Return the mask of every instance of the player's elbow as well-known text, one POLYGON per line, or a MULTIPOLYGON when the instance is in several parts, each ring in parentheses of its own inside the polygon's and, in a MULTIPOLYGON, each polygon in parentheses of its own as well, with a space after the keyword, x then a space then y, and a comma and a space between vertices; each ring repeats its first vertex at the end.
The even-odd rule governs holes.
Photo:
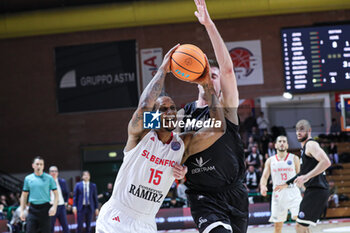
POLYGON ((220 71, 221 75, 227 76, 235 74, 234 73, 234 69, 232 65, 228 64, 229 65, 225 65, 222 69, 220 66, 220 71))
POLYGON ((331 161, 328 159, 326 159, 325 163, 326 169, 330 167, 331 165, 331 161))
POLYGON ((141 102, 140 102, 138 107, 140 110, 147 111, 151 110, 154 106, 155 105, 151 104, 146 100, 145 100, 141 102))

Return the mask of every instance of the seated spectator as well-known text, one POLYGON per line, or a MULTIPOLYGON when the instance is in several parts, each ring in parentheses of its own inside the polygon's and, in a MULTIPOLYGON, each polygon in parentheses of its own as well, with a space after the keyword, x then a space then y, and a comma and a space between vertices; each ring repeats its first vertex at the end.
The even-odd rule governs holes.
POLYGON ((9 196, 9 205, 12 206, 19 206, 19 199, 17 199, 17 198, 15 194, 16 193, 10 193, 9 196))
POLYGON ((252 148, 252 152, 247 156, 246 162, 249 167, 251 165, 255 167, 253 168, 260 170, 258 171, 262 171, 263 160, 263 156, 257 151, 257 147, 255 144, 252 148))
POLYGON ((248 136, 251 137, 249 136, 253 137, 254 141, 258 143, 260 143, 260 137, 259 132, 257 127, 253 126, 252 129, 251 135, 250 133, 248 136))
POLYGON ((4 206, 3 204, 0 204, 0 220, 6 220, 6 214, 3 212, 4 206))
POLYGON ((335 207, 339 207, 339 198, 337 192, 338 194, 338 190, 333 180, 331 180, 330 182, 329 180, 330 196, 328 200, 328 204, 329 206, 334 205, 335 207))
POLYGON ((107 191, 103 192, 103 193, 98 195, 98 199, 102 199, 102 204, 103 204, 109 200, 112 194, 113 189, 113 185, 112 183, 108 183, 107 186, 107 191))
MULTIPOLYGON (((21 232, 21 231, 23 224, 23 223, 20 218, 20 207, 13 212, 12 220, 11 218, 10 225, 12 226, 13 232, 21 232)), ((26 218, 28 214, 29 207, 28 205, 24 211, 24 217, 26 218)))
POLYGON ((182 179, 178 182, 180 182, 177 188, 177 197, 183 200, 186 204, 187 206, 187 197, 185 191, 187 190, 187 186, 183 183, 185 183, 185 179, 182 179))
POLYGON ((172 197, 170 201, 170 205, 169 208, 180 208, 184 206, 184 202, 182 200, 178 200, 176 197, 172 197))
POLYGON ((261 142, 261 152, 264 156, 267 152, 268 148, 268 144, 273 141, 272 138, 272 137, 268 132, 267 130, 264 130, 262 135, 261 136, 260 140, 261 142))
POLYGON ((332 164, 338 164, 339 162, 339 158, 337 149, 337 145, 333 142, 331 142, 328 150, 330 160, 332 164))
POLYGON ((247 148, 245 151, 247 153, 251 153, 252 149, 252 148, 255 144, 257 142, 255 142, 253 137, 251 135, 248 139, 248 143, 247 148))
POLYGON ((275 156, 277 152, 276 151, 275 146, 274 148, 274 144, 273 142, 269 142, 268 144, 268 148, 266 154, 265 153, 265 157, 266 161, 269 157, 275 156))
POLYGON ((248 192, 251 193, 257 193, 258 191, 259 184, 261 176, 259 172, 255 169, 253 165, 251 165, 248 167, 248 171, 247 169, 245 177, 245 182, 244 182, 246 186, 248 192))
POLYGON ((337 122, 335 118, 332 118, 332 122, 330 128, 330 133, 334 135, 339 135, 341 131, 341 127, 340 126, 337 122))
POLYGON ((7 200, 6 195, 1 195, 0 198, 0 205, 1 203, 4 207, 8 207, 9 206, 7 200))
POLYGON ((67 214, 71 214, 74 212, 72 212, 74 200, 73 197, 74 197, 74 193, 72 192, 70 192, 69 195, 68 199, 67 208, 66 207, 67 211, 67 214))

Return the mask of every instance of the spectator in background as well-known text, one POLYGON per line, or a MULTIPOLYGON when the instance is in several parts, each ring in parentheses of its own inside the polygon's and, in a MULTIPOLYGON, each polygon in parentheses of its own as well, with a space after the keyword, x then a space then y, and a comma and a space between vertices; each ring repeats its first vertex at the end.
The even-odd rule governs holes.
POLYGON ((252 148, 252 152, 247 156, 246 162, 248 166, 255 166, 253 167, 261 172, 262 170, 263 161, 263 157, 257 150, 257 146, 253 146, 252 148))
POLYGON ((72 212, 74 200, 73 201, 74 194, 75 193, 71 192, 69 194, 67 206, 67 212, 68 214, 72 214, 74 212, 72 212))
POLYGON ((103 204, 108 201, 112 194, 113 188, 113 184, 109 182, 107 185, 107 191, 102 193, 98 195, 98 199, 102 199, 103 197, 103 199, 101 203, 103 204))
POLYGON ((9 202, 10 206, 19 206, 19 201, 15 194, 16 193, 10 193, 9 196, 9 202))
POLYGON ((337 122, 335 118, 332 118, 332 122, 330 128, 330 133, 336 135, 340 134, 341 130, 341 128, 339 124, 337 122))
POLYGON ((331 206, 333 203, 335 207, 339 207, 339 203, 338 190, 333 180, 330 180, 329 183, 330 192, 330 196, 328 200, 328 206, 331 206))
POLYGON ((246 187, 248 192, 251 193, 257 193, 260 181, 261 175, 260 175, 261 173, 255 169, 253 165, 249 165, 247 172, 246 170, 245 181, 246 187))
POLYGON ((83 224, 84 220, 86 224, 86 233, 90 233, 91 229, 91 222, 94 212, 97 217, 99 213, 98 206, 97 189, 96 184, 90 182, 90 171, 83 171, 82 176, 82 181, 77 183, 74 190, 74 197, 73 212, 77 217, 77 222, 78 226, 77 229, 77 233, 82 233, 83 224))
POLYGON ((261 146, 261 152, 264 156, 267 152, 268 148, 268 144, 273 141, 272 138, 272 137, 268 132, 267 130, 264 130, 263 133, 260 138, 261 146))
POLYGON ((172 197, 170 201, 169 209, 170 208, 179 208, 184 206, 184 202, 182 201, 178 201, 176 197, 172 197))
MULTIPOLYGON (((14 212, 13 210, 12 220, 11 218, 10 224, 14 233, 21 232, 21 231, 23 224, 23 223, 20 218, 21 208, 17 208, 14 212)), ((28 205, 24 211, 24 217, 26 218, 28 214, 29 207, 28 205)))
POLYGON ((274 149, 274 144, 273 142, 269 142, 267 151, 265 155, 265 159, 269 159, 268 158, 276 155, 276 152, 277 154, 275 147, 274 149))
POLYGON ((58 199, 58 194, 56 184, 53 178, 48 174, 43 172, 44 168, 44 161, 42 157, 39 156, 34 158, 32 166, 34 173, 26 176, 24 180, 23 190, 21 195, 20 208, 21 208, 20 217, 22 221, 26 221, 26 233, 43 232, 47 233, 50 232, 50 216, 54 216, 56 214, 58 199), (54 194, 54 199, 53 206, 50 205, 50 191, 53 190, 54 194), (27 204, 28 200, 30 204, 28 217, 26 219, 25 215, 25 211, 27 204))
MULTIPOLYGON (((59 174, 58 169, 56 166, 52 166, 48 169, 50 174, 54 179, 57 187, 58 197, 58 204, 56 214, 53 216, 51 216, 51 232, 53 233, 54 231, 54 227, 56 220, 57 217, 61 225, 64 233, 69 233, 69 231, 66 212, 66 207, 68 200, 68 195, 69 193, 66 182, 64 179, 58 177, 59 174)), ((53 193, 51 191, 51 203, 53 203, 54 197, 53 193)))
POLYGON ((337 145, 333 142, 331 142, 329 147, 328 150, 330 160, 332 164, 338 164, 339 162, 339 158, 337 149, 337 145))
POLYGON ((8 203, 6 195, 0 195, 0 204, 4 205, 2 206, 4 207, 8 207, 9 206, 8 203))
POLYGON ((4 205, 2 204, 0 204, 0 220, 5 220, 6 218, 6 216, 3 211, 4 207, 4 205))
POLYGON ((250 135, 249 133, 249 137, 253 137, 254 141, 255 142, 260 143, 260 137, 259 132, 257 127, 253 126, 250 135))
POLYGON ((185 179, 182 179, 178 182, 180 182, 177 188, 177 196, 183 200, 186 204, 187 206, 187 197, 185 191, 187 190, 187 186, 183 183, 185 183, 185 179))
POLYGON ((264 135, 263 134, 265 130, 268 131, 269 127, 269 120, 264 116, 264 112, 260 112, 260 116, 258 117, 256 121, 257 121, 257 124, 260 131, 260 135, 264 135))
POLYGON ((243 124, 245 129, 248 133, 248 134, 252 133, 252 129, 253 127, 257 127, 258 126, 256 120, 255 116, 254 115, 252 111, 251 114, 251 115, 245 119, 244 123, 243 124))
POLYGON ((255 144, 257 142, 255 142, 253 137, 251 135, 248 139, 248 142, 247 149, 245 149, 245 152, 250 153, 251 153, 252 149, 252 148, 255 144))

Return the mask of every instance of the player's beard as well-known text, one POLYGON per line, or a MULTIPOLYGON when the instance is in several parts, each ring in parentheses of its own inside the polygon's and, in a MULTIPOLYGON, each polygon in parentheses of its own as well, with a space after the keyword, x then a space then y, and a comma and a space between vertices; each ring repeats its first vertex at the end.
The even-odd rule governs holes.
POLYGON ((280 152, 285 152, 287 150, 285 149, 276 149, 280 152))
POLYGON ((307 140, 308 139, 308 135, 306 135, 306 136, 300 139, 298 139, 299 142, 303 142, 307 140))

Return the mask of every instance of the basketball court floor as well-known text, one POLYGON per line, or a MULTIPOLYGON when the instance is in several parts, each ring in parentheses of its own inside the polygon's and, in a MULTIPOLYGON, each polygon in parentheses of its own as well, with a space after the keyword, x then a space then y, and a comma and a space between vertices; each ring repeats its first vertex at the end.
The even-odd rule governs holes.
MULTIPOLYGON (((312 231, 312 233, 350 233, 350 219, 336 219, 334 220, 326 220, 322 221, 315 227, 309 227, 312 231)), ((267 225, 251 226, 249 226, 248 231, 248 233, 273 233, 273 227, 272 223, 267 225)), ((284 233, 295 233, 295 224, 284 224, 282 231, 284 233)), ((198 231, 194 229, 188 229, 186 230, 177 230, 161 231, 157 231, 160 233, 170 233, 174 232, 189 233, 198 233, 198 231)))

